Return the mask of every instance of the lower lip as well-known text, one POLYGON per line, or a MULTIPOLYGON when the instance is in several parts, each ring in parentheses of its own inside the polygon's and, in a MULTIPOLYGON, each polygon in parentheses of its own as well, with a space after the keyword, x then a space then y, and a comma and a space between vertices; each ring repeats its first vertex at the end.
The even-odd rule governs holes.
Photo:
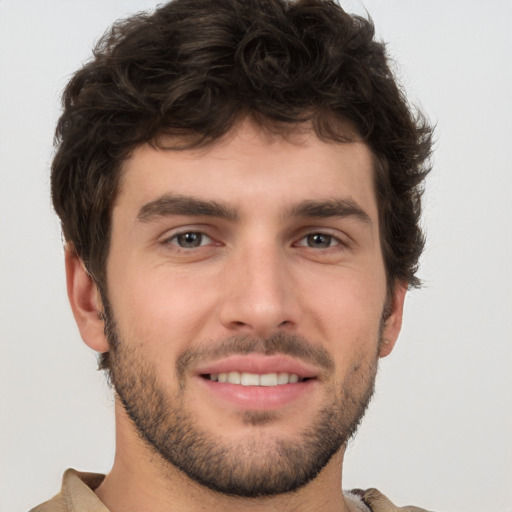
POLYGON ((202 384, 206 389, 208 393, 217 399, 231 404, 241 409, 248 410, 274 410, 283 407, 309 395, 316 388, 318 381, 315 379, 309 379, 305 381, 296 383, 273 386, 245 386, 227 383, 221 383, 217 381, 213 381, 199 377, 202 384))

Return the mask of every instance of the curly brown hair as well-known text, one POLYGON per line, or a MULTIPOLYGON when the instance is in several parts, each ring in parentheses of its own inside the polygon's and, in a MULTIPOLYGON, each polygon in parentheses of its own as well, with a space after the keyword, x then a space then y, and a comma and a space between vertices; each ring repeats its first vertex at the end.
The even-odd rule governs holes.
POLYGON ((340 143, 347 141, 347 121, 371 149, 375 157, 375 185, 380 218, 381 240, 389 288, 399 280, 413 286, 421 284, 416 274, 424 239, 419 223, 424 178, 429 170, 432 130, 424 116, 412 110, 390 71, 384 45, 374 40, 374 28, 371 20, 347 14, 335 2, 327 0, 174 0, 149 14, 143 13, 114 24, 98 43, 91 59, 72 77, 63 94, 63 112, 56 130, 56 153, 52 167, 52 196, 54 207, 61 220, 63 233, 101 289, 106 290, 105 266, 108 253, 112 206, 117 194, 123 162, 137 146, 148 142, 158 146, 161 134, 177 136, 176 141, 187 142, 171 149, 189 148, 214 142, 227 133, 242 117, 249 115, 267 129, 284 130, 309 122, 320 139, 340 143))

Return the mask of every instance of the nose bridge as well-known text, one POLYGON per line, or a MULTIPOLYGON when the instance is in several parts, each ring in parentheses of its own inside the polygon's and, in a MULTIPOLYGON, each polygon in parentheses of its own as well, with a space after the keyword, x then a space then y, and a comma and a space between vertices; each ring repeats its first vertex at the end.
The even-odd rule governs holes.
POLYGON ((289 326, 295 323, 295 314, 290 294, 292 289, 290 271, 286 264, 286 255, 284 250, 277 242, 262 239, 249 241, 233 256, 226 274, 226 286, 221 307, 221 319, 224 325, 232 329, 249 331, 256 335, 265 336, 284 326, 289 326))

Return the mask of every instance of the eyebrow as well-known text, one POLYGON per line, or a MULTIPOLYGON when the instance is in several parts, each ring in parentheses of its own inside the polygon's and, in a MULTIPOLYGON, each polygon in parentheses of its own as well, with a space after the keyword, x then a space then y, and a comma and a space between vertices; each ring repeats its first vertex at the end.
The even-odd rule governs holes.
MULTIPOLYGON (((140 209, 137 217, 139 221, 145 223, 163 217, 175 215, 216 217, 231 221, 239 220, 238 210, 221 202, 203 200, 189 196, 166 194, 146 204, 140 209)), ((294 206, 286 212, 285 217, 327 218, 332 217, 346 218, 353 217, 366 224, 372 225, 370 216, 354 201, 347 199, 332 199, 319 201, 311 200, 304 201, 294 206)))
POLYGON ((175 215, 216 217, 232 221, 238 220, 238 211, 228 205, 215 201, 206 201, 192 197, 186 196, 166 194, 146 204, 140 209, 137 217, 140 222, 149 222, 157 218, 175 215))
POLYGON ((333 199, 318 201, 310 200, 302 202, 292 208, 288 215, 293 216, 312 218, 321 218, 334 217, 345 218, 352 217, 366 224, 372 225, 370 216, 355 202, 349 199, 333 199))

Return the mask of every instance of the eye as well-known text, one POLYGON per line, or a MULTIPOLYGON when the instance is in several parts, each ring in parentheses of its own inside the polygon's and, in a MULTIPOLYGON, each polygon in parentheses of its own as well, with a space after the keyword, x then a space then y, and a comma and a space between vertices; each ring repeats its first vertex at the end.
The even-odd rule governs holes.
POLYGON ((184 249, 192 249, 212 243, 212 239, 203 233, 199 232, 187 232, 183 233, 179 233, 168 240, 169 243, 177 246, 184 249))
POLYGON ((333 236, 328 234, 322 233, 312 233, 302 238, 297 244, 299 246, 314 248, 319 249, 325 249, 333 246, 340 245, 340 240, 333 236))

